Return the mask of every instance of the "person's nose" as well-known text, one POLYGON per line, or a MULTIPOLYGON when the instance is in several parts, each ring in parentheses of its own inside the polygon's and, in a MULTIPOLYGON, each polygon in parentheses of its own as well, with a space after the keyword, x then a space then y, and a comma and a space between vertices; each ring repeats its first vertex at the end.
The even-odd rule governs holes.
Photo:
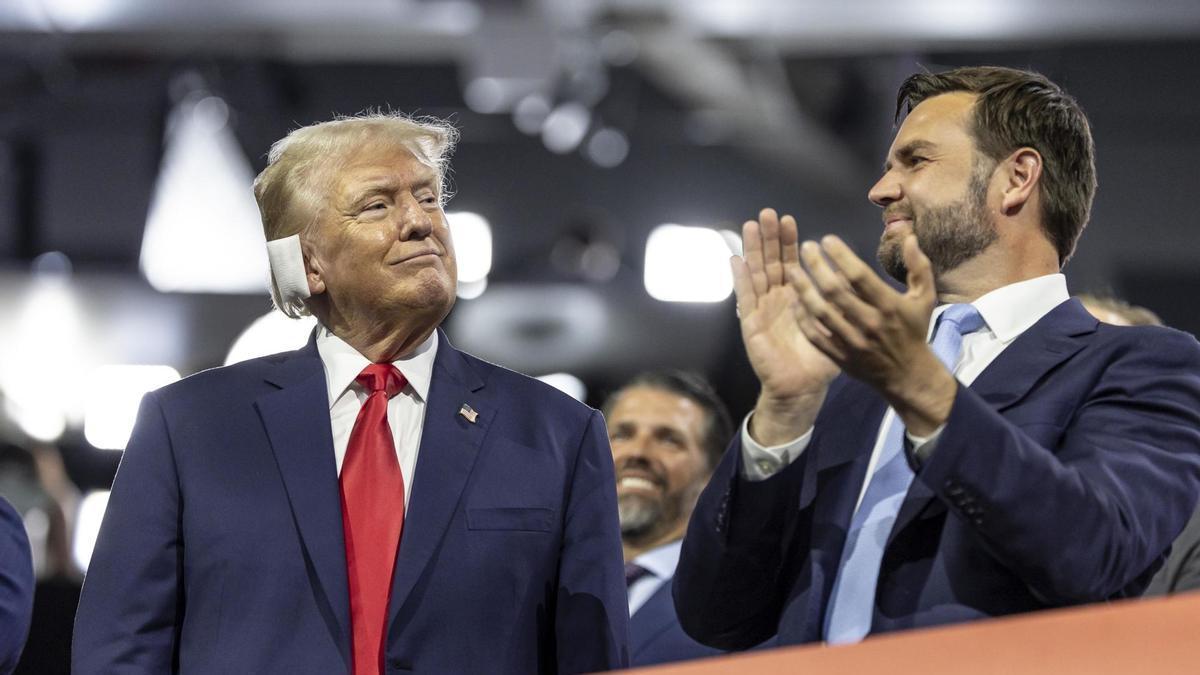
POLYGON ((878 206, 885 207, 889 204, 901 199, 903 195, 902 187, 900 182, 896 176, 894 171, 889 171, 884 173, 881 177, 868 192, 869 199, 878 206))
POLYGON ((433 222, 429 213, 413 195, 406 195, 399 201, 398 218, 399 239, 404 240, 423 239, 429 236, 433 228, 433 222))

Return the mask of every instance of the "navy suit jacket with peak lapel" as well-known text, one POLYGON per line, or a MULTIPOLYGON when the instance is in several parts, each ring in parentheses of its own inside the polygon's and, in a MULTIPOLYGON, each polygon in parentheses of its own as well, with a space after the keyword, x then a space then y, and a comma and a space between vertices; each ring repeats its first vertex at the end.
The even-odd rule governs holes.
MULTIPOLYGON (((927 463, 919 467, 886 545, 877 588, 872 634, 1137 595, 1143 590, 1191 513, 1200 489, 1200 347, 1190 335, 1158 327, 1121 328, 1099 324, 1073 299, 1055 308, 1004 350, 969 387, 960 386, 949 418, 927 463)), ((886 404, 870 387, 843 376, 831 386, 807 450, 785 470, 758 484, 741 479, 741 438, 735 439, 699 501, 682 548, 674 595, 682 627, 700 642, 728 649, 745 648, 778 631, 780 645, 819 640, 848 528, 886 404)))
MULTIPOLYGON (((118 472, 79 604, 72 650, 74 673, 347 673, 351 664, 349 604, 341 514, 324 371, 313 340, 305 348, 201 373, 147 395, 118 472)), ((459 352, 440 334, 422 437, 392 587, 384 658, 385 672, 454 673, 559 673, 604 670, 627 663, 627 608, 611 455, 601 415, 544 384, 459 352), (464 403, 479 413, 473 424, 458 412, 464 403)))

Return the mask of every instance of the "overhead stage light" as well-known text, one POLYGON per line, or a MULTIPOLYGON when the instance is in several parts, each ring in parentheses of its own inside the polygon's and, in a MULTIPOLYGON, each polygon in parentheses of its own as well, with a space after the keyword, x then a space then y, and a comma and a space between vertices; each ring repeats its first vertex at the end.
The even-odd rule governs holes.
POLYGON ((722 233, 710 228, 665 224, 654 229, 649 236, 646 247, 644 274, 644 282, 647 292, 657 300, 674 302, 719 302, 729 297, 733 288, 729 259, 733 252, 722 233))
POLYGON ((193 94, 176 107, 169 120, 161 169, 148 215, 139 262, 144 276, 154 288, 162 292, 265 293, 268 267, 260 218, 252 193, 253 172, 228 123, 229 111, 225 102, 216 96, 193 94))

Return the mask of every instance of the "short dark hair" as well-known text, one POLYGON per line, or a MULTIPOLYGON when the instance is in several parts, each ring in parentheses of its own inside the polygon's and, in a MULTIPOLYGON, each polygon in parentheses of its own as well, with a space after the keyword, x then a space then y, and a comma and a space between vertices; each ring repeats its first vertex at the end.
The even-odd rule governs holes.
POLYGON ((606 398, 601 408, 604 415, 608 418, 618 399, 627 390, 639 386, 660 389, 691 400, 700 406, 705 413, 707 422, 701 437, 702 448, 711 468, 716 466, 732 437, 733 429, 731 418, 727 408, 712 386, 703 376, 691 371, 669 370, 665 371, 647 371, 637 375, 606 398))
POLYGON ((1041 154, 1044 166, 1039 188, 1042 199, 1042 223, 1044 231, 1057 250, 1060 268, 1071 257, 1078 239, 1088 221, 1097 184, 1094 161, 1094 145, 1087 119, 1077 102, 1054 83, 1039 73, 1007 68, 990 66, 961 68, 939 73, 918 73, 907 78, 898 90, 895 116, 897 120, 926 99, 945 93, 962 92, 976 94, 971 127, 973 137, 982 152, 996 162, 1021 147, 1031 147, 1041 154))

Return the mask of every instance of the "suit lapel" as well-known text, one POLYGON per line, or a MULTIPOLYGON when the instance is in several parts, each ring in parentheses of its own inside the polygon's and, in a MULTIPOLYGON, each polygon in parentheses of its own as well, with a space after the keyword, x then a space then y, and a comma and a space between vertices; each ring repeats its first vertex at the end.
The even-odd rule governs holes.
POLYGON ((660 634, 671 626, 676 620, 671 591, 673 578, 668 578, 630 618, 629 631, 631 640, 630 649, 631 657, 635 657, 660 634))
MULTIPOLYGON (((1095 331, 1098 323, 1074 298, 1059 305, 1014 340, 970 385, 970 389, 1001 413, 1021 400, 1045 374, 1075 354, 1087 344, 1087 337, 1095 331)), ((914 480, 899 513, 888 540, 889 547, 897 534, 929 508, 931 516, 941 512, 934 507, 942 503, 936 499, 936 493, 921 480, 914 480)))
POLYGON ((310 339, 306 347, 277 364, 265 379, 279 389, 258 397, 256 404, 283 480, 308 567, 315 573, 318 594, 324 601, 321 612, 347 660, 350 631, 348 590, 340 499, 330 422, 328 396, 324 372, 314 340, 310 339))
POLYGON ((495 410, 483 403, 478 392, 484 385, 462 354, 452 347, 444 334, 439 329, 439 344, 425 414, 424 425, 391 592, 389 619, 391 625, 429 563, 447 531, 474 465, 479 447, 493 419, 495 410), (478 415, 473 423, 458 413, 464 404, 469 405, 478 415))

